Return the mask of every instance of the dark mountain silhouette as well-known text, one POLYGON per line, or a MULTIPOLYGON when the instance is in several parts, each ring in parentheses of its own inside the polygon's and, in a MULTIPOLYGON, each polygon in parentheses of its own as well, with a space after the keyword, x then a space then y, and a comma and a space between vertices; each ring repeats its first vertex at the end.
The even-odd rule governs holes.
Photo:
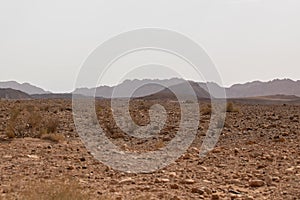
POLYGON ((31 97, 31 96, 21 91, 12 89, 10 88, 5 88, 3 89, 4 88, 0 89, 0 98, 3 99, 30 99, 31 97))
POLYGON ((168 87, 170 88, 165 88, 162 90, 156 93, 143 97, 141 98, 144 99, 148 100, 161 99, 170 99, 175 100, 177 99, 176 95, 180 97, 183 100, 191 100, 195 94, 198 100, 203 99, 210 99, 210 94, 197 83, 196 82, 188 81, 190 82, 185 82, 175 85, 168 87), (189 84, 193 90, 192 92, 190 89, 191 88, 186 85, 189 84))
POLYGON ((7 81, 5 82, 0 82, 0 88, 10 88, 12 89, 21 91, 26 93, 30 95, 35 94, 45 94, 50 93, 38 87, 32 85, 28 83, 25 83, 21 84, 15 81, 7 81))

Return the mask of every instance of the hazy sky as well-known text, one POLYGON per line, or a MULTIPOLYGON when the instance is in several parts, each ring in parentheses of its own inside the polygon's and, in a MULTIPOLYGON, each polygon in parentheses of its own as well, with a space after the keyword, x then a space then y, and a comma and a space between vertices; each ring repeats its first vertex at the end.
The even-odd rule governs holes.
MULTIPOLYGON (((300 0, 191 0, 187 1, 179 0, 105 0, 47 0, 0 0, 0 81, 11 80, 16 80, 20 82, 29 82, 48 90, 59 92, 73 90, 75 79, 82 63, 93 49, 111 37, 120 33, 134 29, 146 27, 154 27, 170 29, 185 34, 202 46, 215 63, 226 86, 239 82, 245 82, 253 80, 269 80, 275 78, 285 78, 300 79, 300 0)), ((107 81, 108 85, 119 79, 118 75, 111 75, 107 81)), ((158 78, 160 73, 149 73, 149 77, 158 78)), ((161 73, 161 77, 165 78, 165 73, 161 73)), ((140 73, 133 73, 138 77, 140 73)), ((146 75, 142 72, 140 76, 146 75)))

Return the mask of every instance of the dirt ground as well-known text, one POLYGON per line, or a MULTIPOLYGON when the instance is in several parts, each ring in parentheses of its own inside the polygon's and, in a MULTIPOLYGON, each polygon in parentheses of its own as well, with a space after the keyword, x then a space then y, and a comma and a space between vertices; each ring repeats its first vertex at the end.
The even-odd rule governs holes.
MULTIPOLYGON (((171 199, 175 200, 184 199, 241 199, 245 200, 258 199, 300 199, 300 106, 294 105, 256 105, 234 104, 236 111, 227 113, 225 125, 216 148, 203 158, 199 158, 199 150, 207 129, 210 117, 209 112, 205 112, 201 117, 197 138, 185 154, 180 157, 176 162, 163 169, 153 173, 143 174, 129 174, 113 170, 95 159, 87 150, 76 133, 73 121, 71 100, 51 100, 5 101, 1 100, 0 106, 0 199, 52 199, 72 199, 171 199)), ((97 102, 98 120, 110 139, 122 149, 148 151, 160 148, 173 138, 176 133, 180 111, 176 102, 161 102, 166 108, 168 115, 168 122, 159 135, 151 140, 137 140, 122 133, 113 121, 107 101, 103 100, 97 102)), ((149 120, 148 109, 154 102, 139 100, 131 104, 133 118, 139 125, 145 125, 149 120)))

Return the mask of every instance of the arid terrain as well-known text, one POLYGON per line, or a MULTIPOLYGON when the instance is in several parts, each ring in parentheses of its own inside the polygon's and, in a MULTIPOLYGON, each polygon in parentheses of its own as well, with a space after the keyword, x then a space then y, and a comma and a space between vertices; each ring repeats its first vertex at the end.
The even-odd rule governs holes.
MULTIPOLYGON (((95 159, 86 149, 76 131, 72 114, 72 100, 0 100, 0 199, 117 199, 121 200, 134 199, 170 199, 174 200, 185 199, 239 199, 243 200, 266 199, 300 199, 300 106, 281 103, 274 105, 263 105, 240 103, 234 103, 228 110, 225 125, 216 148, 203 158, 199 158, 199 150, 207 129, 210 118, 210 110, 207 102, 200 103, 202 113, 196 139, 187 152, 174 163, 163 169, 153 173, 137 174, 129 174, 113 170, 95 159)), ((125 134, 117 127, 112 118, 108 100, 99 100, 96 107, 99 122, 112 142, 127 151, 149 151, 161 148, 173 138, 177 131, 180 109, 177 102, 164 100, 160 102, 147 100, 136 100, 131 103, 131 115, 138 125, 146 125, 149 121, 148 108, 155 103, 160 103, 165 107, 168 114, 167 123, 160 133, 151 139, 135 139, 125 134)))

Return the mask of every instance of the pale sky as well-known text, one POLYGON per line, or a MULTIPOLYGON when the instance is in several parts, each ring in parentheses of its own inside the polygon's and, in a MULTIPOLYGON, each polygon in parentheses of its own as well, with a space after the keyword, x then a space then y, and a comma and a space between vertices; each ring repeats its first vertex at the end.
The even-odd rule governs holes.
MULTIPOLYGON (((191 0, 187 1, 179 0, 84 0, 25 0, 0 0, 0 81, 15 80, 22 83, 28 82, 54 92, 68 92, 73 90, 77 75, 82 64, 89 54, 100 44, 115 35, 138 28, 151 27, 170 29, 184 34, 202 46, 217 66, 225 86, 229 86, 235 83, 242 83, 254 80, 260 80, 264 81, 276 78, 283 78, 300 79, 300 0, 191 0)), ((157 73, 157 67, 153 73, 149 72, 149 77, 144 77, 145 73, 131 73, 140 78, 166 78, 166 73, 157 73)), ((108 85, 121 78, 117 75, 112 74, 107 80, 108 85)))

